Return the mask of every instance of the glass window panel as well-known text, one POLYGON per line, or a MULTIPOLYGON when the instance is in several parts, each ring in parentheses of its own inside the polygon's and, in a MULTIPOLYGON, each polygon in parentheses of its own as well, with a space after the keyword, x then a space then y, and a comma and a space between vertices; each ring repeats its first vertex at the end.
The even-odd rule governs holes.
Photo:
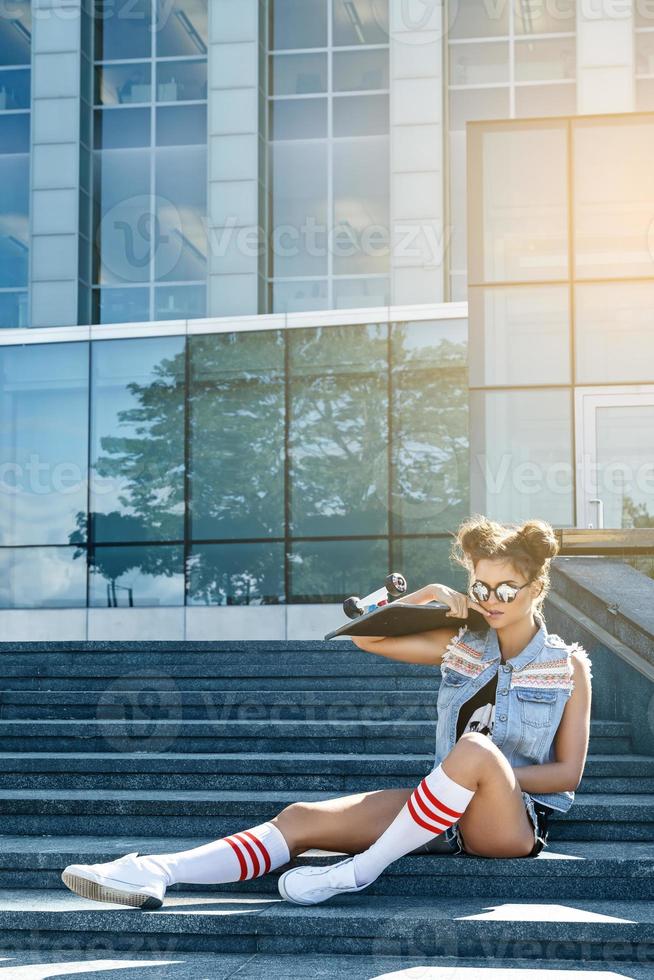
POLYGON ((194 545, 188 562, 190 583, 188 604, 197 606, 220 605, 256 605, 277 604, 285 602, 284 585, 284 542, 263 543, 194 545))
MULTIPOLYGON (((29 234, 29 153, 0 155, 0 286, 7 287, 28 285, 29 234)), ((12 301, 10 306, 14 307, 16 301, 12 301)))
POLYGON ((19 70, 5 70, 0 73, 0 110, 30 109, 30 83, 31 73, 29 69, 21 69, 19 70))
POLYGON ((604 528, 649 527, 654 526, 654 493, 652 489, 652 481, 654 453, 654 404, 621 404, 595 407, 597 461, 597 495, 604 503, 604 528))
POLYGON ((364 49, 357 51, 350 51, 334 52, 333 57, 333 91, 354 91, 372 89, 387 89, 389 85, 389 49, 364 49))
POLYGON ((498 43, 466 44, 451 44, 449 48, 449 71, 450 85, 475 85, 497 83, 509 83, 509 46, 507 41, 498 43))
POLYGON ((649 117, 625 117, 598 121, 576 120, 573 125, 576 264, 576 277, 600 277, 650 276, 654 275, 652 215, 654 208, 654 168, 650 165, 654 152, 654 128, 649 117))
POLYGON ((468 132, 469 206, 473 209, 468 219, 468 228, 475 228, 475 240, 469 243, 469 269, 473 283, 490 282, 513 282, 568 278, 567 154, 566 126, 552 122, 519 127, 513 124, 508 129, 501 126, 474 127, 468 132))
POLYGON ((556 0, 556 2, 518 3, 514 5, 514 32, 519 35, 548 34, 576 31, 576 0, 556 0))
POLYGON ((338 96, 333 99, 333 132, 335 137, 344 136, 362 136, 389 133, 389 99, 387 95, 366 95, 364 96, 338 96))
POLYGON ((95 66, 95 103, 103 105, 114 105, 134 103, 149 103, 151 99, 151 68, 149 63, 95 66))
POLYGON ((29 153, 30 137, 30 117, 28 113, 0 115, 0 155, 23 153, 29 153))
POLYGON ((326 92, 327 88, 327 55, 318 53, 301 54, 277 55, 271 57, 271 94, 279 95, 308 94, 326 92))
POLYGON ((28 326, 28 296, 27 292, 0 292, 0 328, 9 328, 24 327, 28 326))
POLYGON ((149 58, 151 54, 151 0, 96 0, 94 21, 96 30, 95 45, 95 57, 98 61, 144 58, 149 58))
POLYGON ((207 100, 207 61, 166 61, 157 63, 157 100, 161 102, 169 102, 195 100, 207 100))
POLYGON ((654 79, 636 80, 636 111, 649 111, 654 109, 654 79))
POLYGON ((129 546, 103 546, 96 546, 89 556, 89 607, 168 607, 183 606, 184 597, 183 545, 129 546))
POLYGON ((190 337, 192 383, 190 394, 191 426, 191 505, 193 539, 279 536, 284 534, 284 429, 285 407, 284 378, 284 337, 281 331, 247 332, 190 337))
POLYGON ((557 527, 571 527, 573 523, 573 469, 571 439, 571 398, 569 389, 555 390, 495 391, 469 391, 471 462, 472 471, 471 507, 499 522, 523 522, 538 515, 557 527))
POLYGON ((380 576, 385 577, 388 560, 388 540, 363 539, 347 541, 315 541, 294 543, 288 556, 291 594, 289 602, 341 603, 351 595, 364 597, 380 587, 380 576))
POLYGON ((93 343, 92 360, 91 442, 91 506, 95 541, 112 542, 182 539, 184 529, 184 337, 98 341, 93 343))
POLYGON ((332 242, 334 274, 351 273, 386 272, 389 268, 390 234, 390 203, 389 150, 388 141, 385 137, 381 139, 341 141, 333 146, 334 231, 332 242))
POLYGON ((47 544, 69 544, 73 541, 85 540, 87 486, 86 480, 88 430, 88 348, 86 343, 56 343, 0 347, 0 545, 47 544))
POLYGON ((515 75, 516 81, 536 81, 543 80, 576 79, 576 37, 562 37, 557 39, 517 41, 515 45, 515 75))
POLYGON ((447 25, 450 38, 488 38, 509 35, 509 23, 508 19, 509 7, 508 3, 490 6, 484 3, 457 2, 457 0, 447 0, 447 25))
POLYGON ((124 147, 142 147, 150 145, 150 110, 146 108, 104 109, 96 110, 94 131, 95 137, 95 149, 106 149, 124 147))
POLYGON ((334 301, 334 309, 362 308, 382 306, 388 305, 389 301, 390 290, 388 277, 374 277, 351 279, 335 278, 333 283, 334 301))
MULTIPOLYGON (((96 154, 96 164, 94 176, 95 239, 94 244, 94 282, 143 282, 149 280, 153 244, 150 232, 152 225, 152 202, 150 192, 150 153, 148 149, 127 148, 102 151, 96 154)), ((172 248, 172 243, 155 240, 155 247, 172 248)))
POLYGON ((154 317, 158 320, 202 317, 206 316, 206 285, 174 285, 155 288, 155 308, 154 317))
POLYGON ((149 290, 145 288, 106 288, 94 290, 94 311, 93 322, 102 324, 106 323, 145 322, 150 320, 149 305, 149 290))
MULTIPOLYGON (((391 568, 400 571, 405 570, 409 590, 414 591, 429 583, 442 583, 458 591, 465 592, 468 584, 466 571, 449 559, 451 538, 394 538, 391 543, 392 555, 391 568)), ((468 516, 469 508, 463 512, 468 516)))
POLYGON ((645 34, 636 34, 636 75, 654 75, 654 32, 645 34))
POLYGON ((576 360, 577 382, 582 383, 636 382, 651 383, 654 360, 654 332, 652 328, 652 311, 654 307, 654 283, 649 282, 578 284, 575 288, 576 360))
POLYGON ((403 322, 392 324, 391 334, 392 371, 410 371, 426 368, 466 369, 468 360, 468 328, 466 319, 432 320, 403 322))
POLYGON ((388 480, 387 412, 388 406, 387 351, 387 326, 378 324, 291 330, 288 337, 290 365, 289 471, 292 533, 299 536, 316 535, 387 534, 388 480))
POLYGON ((327 0, 275 0, 272 6, 270 48, 279 50, 288 49, 327 47, 327 0))
POLYGON ((572 115, 576 114, 577 96, 575 84, 558 84, 554 85, 516 85, 515 96, 516 115, 520 117, 534 117, 572 115))
POLYGON ((450 133, 449 145, 450 151, 450 213, 451 231, 449 242, 445 243, 450 252, 450 267, 452 271, 465 272, 467 264, 466 241, 467 236, 466 219, 467 206, 466 165, 466 132, 458 130, 450 133))
POLYGON ((30 65, 31 59, 31 34, 32 30, 31 9, 31 0, 14 0, 3 8, 3 14, 0 18, 0 65, 30 65))
POLYGON ((15 549, 0 548, 0 609, 22 608, 69 608, 86 606, 86 548, 60 547, 31 547, 15 549))
POLYGON ((207 55, 208 25, 207 0, 166 0, 157 0, 157 19, 155 27, 155 39, 157 57, 207 55))
POLYGON ((653 0, 638 0, 634 5, 635 24, 637 28, 654 28, 654 4, 653 0))
POLYGON ((271 287, 272 293, 272 312, 276 313, 283 312, 298 312, 328 309, 328 289, 326 280, 302 280, 289 282, 281 281, 274 282, 271 287))
POLYGON ((271 219, 272 237, 269 247, 269 258, 272 276, 318 276, 327 272, 327 151, 324 143, 288 144, 280 143, 271 145, 271 219))
POLYGON ((468 400, 465 321, 436 321, 392 325, 392 410, 393 424, 391 504, 394 530, 398 533, 434 532, 455 526, 465 515, 468 504, 468 400))
POLYGON ((323 138, 327 136, 327 100, 323 98, 277 100, 270 102, 270 116, 271 140, 291 140, 323 138))
POLYGON ((206 226, 206 147, 181 147, 156 150, 156 177, 157 241, 155 253, 155 276, 157 280, 182 281, 204 281, 206 277, 207 257, 206 226))
POLYGON ((470 288, 470 316, 472 325, 469 360, 470 384, 474 386, 570 383, 569 331, 569 294, 567 286, 530 286, 486 289, 475 287, 470 288))
POLYGON ((450 114, 449 126, 451 130, 465 130, 467 121, 509 118, 509 92, 508 88, 469 90, 455 90, 449 92, 450 114))
POLYGON ((388 0, 333 0, 333 46, 345 46, 369 44, 384 44, 389 42, 388 0))
POLYGON ((177 145, 181 146, 200 145, 206 147, 207 135, 207 105, 192 105, 190 106, 174 106, 158 108, 156 112, 156 141, 159 146, 166 145, 177 145))

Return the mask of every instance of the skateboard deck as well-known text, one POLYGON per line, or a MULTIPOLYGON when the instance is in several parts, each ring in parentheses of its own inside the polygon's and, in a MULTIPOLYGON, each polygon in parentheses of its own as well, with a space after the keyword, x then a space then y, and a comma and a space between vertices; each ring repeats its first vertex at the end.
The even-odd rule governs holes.
POLYGON ((432 602, 419 605, 403 602, 398 599, 350 621, 325 635, 325 640, 340 636, 354 635, 371 636, 395 636, 408 635, 451 625, 456 626, 466 625, 474 630, 491 628, 483 615, 474 609, 469 609, 467 618, 448 616, 449 607, 446 603, 432 602))

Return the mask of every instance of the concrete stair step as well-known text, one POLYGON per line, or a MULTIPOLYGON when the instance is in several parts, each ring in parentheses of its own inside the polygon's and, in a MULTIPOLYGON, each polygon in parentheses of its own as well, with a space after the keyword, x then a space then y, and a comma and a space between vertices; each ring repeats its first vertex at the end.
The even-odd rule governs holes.
POLYGON ((161 909, 148 911, 88 901, 67 890, 8 889, 0 891, 0 946, 33 951, 65 942, 68 947, 97 949, 100 941, 115 950, 154 949, 158 952, 283 953, 346 954, 370 957, 400 955, 475 957, 482 948, 486 957, 523 957, 538 965, 550 955, 574 962, 602 965, 615 955, 618 942, 620 963, 651 964, 654 939, 654 901, 578 900, 571 902, 528 902, 494 899, 381 896, 366 892, 342 896, 312 908, 294 905, 270 894, 189 891, 169 892, 161 909))
POLYGON ((0 949, 0 969, 13 969, 15 980, 36 980, 46 976, 64 975, 68 977, 90 971, 97 980, 119 980, 123 977, 138 980, 278 980, 367 980, 373 977, 425 980, 564 980, 617 980, 628 975, 633 980, 652 980, 651 965, 608 960, 589 968, 583 961, 544 958, 542 967, 527 959, 409 956, 369 956, 316 954, 185 953, 174 950, 172 943, 152 952, 72 949, 67 945, 59 950, 30 950, 0 949))
MULTIPOLYGON (((449 854, 408 855, 393 863, 367 890, 369 894, 456 897, 474 897, 489 896, 531 900, 536 893, 542 899, 594 898, 600 892, 603 898, 654 900, 654 842, 554 842, 550 841, 546 849, 536 859, 489 859, 472 856, 456 857, 449 854)), ((0 888, 65 888, 59 874, 67 864, 105 862, 135 851, 142 855, 181 851, 207 843, 207 838, 115 837, 64 836, 26 837, 5 835, 0 837, 0 888)), ((277 877, 289 867, 307 864, 316 866, 327 865, 348 855, 344 853, 310 849, 282 868, 251 881, 211 885, 180 883, 168 888, 169 895, 179 891, 212 891, 277 893, 277 877)))
MULTIPOLYGON (((137 750, 153 752, 170 750, 174 746, 189 752, 200 751, 217 753, 245 748, 251 752, 268 752, 273 748, 279 751, 295 752, 300 741, 302 745, 322 752, 347 751, 355 753, 386 752, 422 754, 433 751, 435 736, 434 723, 428 720, 388 721, 323 721, 245 720, 175 720, 150 718, 134 720, 115 719, 49 720, 22 719, 0 722, 0 737, 3 748, 8 751, 75 751, 82 748, 88 752, 113 750, 121 752, 137 750)), ((625 753, 631 750, 631 725, 627 722, 596 720, 591 722, 591 749, 601 753, 625 753)))
MULTIPOLYGON (((297 794, 287 791, 165 790, 58 790, 54 789, 4 790, 0 792, 0 818, 3 831, 8 834, 110 834, 119 829, 123 834, 149 835, 160 832, 170 836, 207 835, 211 840, 270 819, 297 798, 297 794)), ((573 807, 567 814, 556 814, 551 818, 550 840, 621 840, 634 841, 651 840, 654 835, 654 797, 650 794, 578 794, 573 807)), ((327 792, 304 792, 301 797, 306 801, 331 799, 335 794, 327 792)))
POLYGON ((0 654, 3 675, 8 678, 65 678, 69 681, 85 678, 135 680, 137 676, 173 678, 179 686, 185 678, 219 677, 226 679, 257 679, 284 676, 297 679, 370 677, 402 678, 411 677, 432 680, 440 677, 440 666, 412 664, 364 652, 352 644, 342 645, 336 649, 319 649, 282 643, 280 649, 272 649, 270 644, 259 645, 252 643, 242 650, 210 643, 204 651, 193 650, 191 644, 184 644, 168 651, 155 650, 147 644, 143 650, 122 651, 112 642, 106 651, 62 651, 59 643, 47 650, 18 652, 11 650, 0 654))
POLYGON ((429 685, 428 691, 368 690, 323 690, 320 684, 318 690, 242 690, 160 690, 155 683, 151 688, 88 690, 7 690, 0 693, 0 720, 29 719, 48 719, 63 720, 136 717, 228 720, 233 719, 326 720, 384 720, 437 719, 436 705, 439 683, 429 685))
MULTIPOLYGON (((372 789, 393 788, 417 783, 433 765, 433 755, 424 755, 321 753, 263 753, 257 755, 255 772, 251 753, 222 753, 219 759, 212 753, 25 752, 1 752, 0 757, 0 788, 29 789, 63 788, 74 789, 158 789, 164 774, 169 789, 284 790, 301 793, 307 790, 331 792, 361 792, 372 789)), ((632 793, 654 793, 654 756, 624 755, 589 755, 579 792, 632 793)))

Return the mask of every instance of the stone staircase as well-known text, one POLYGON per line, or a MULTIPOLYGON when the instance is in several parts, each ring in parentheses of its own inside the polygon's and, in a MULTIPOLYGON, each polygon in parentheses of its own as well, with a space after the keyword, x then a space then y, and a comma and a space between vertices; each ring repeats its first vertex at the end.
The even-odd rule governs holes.
MULTIPOLYGON (((152 912, 94 903, 67 891, 60 872, 68 863, 105 861, 134 850, 144 854, 185 849, 265 821, 293 800, 314 800, 389 787, 414 787, 432 766, 439 668, 403 664, 367 653, 346 642, 106 642, 0 643, 3 683, 0 708, 0 975, 47 962, 94 958, 96 971, 100 960, 132 964, 132 977, 369 976, 427 961, 444 967, 494 965, 606 970, 617 963, 623 972, 607 975, 654 978, 654 756, 639 753, 629 722, 592 718, 588 763, 572 810, 551 820, 550 845, 537 859, 491 859, 431 854, 400 858, 365 892, 306 909, 283 902, 276 889, 278 872, 248 882, 208 886, 181 884, 168 888, 164 908, 152 912)), ((328 864, 342 855, 308 850, 296 863, 328 864)))

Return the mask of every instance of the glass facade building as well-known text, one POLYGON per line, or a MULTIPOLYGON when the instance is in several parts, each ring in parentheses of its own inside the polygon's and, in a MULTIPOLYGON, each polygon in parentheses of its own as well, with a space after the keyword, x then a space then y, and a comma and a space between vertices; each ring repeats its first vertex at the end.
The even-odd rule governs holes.
POLYGON ((320 637, 339 623, 342 598, 376 589, 390 569, 404 572, 411 588, 437 579, 461 586, 461 570, 447 561, 452 534, 463 517, 478 510, 504 522, 540 515, 558 527, 639 526, 654 514, 648 470, 654 446, 632 434, 654 431, 654 359, 649 325, 654 307, 651 154, 654 130, 654 71, 650 71, 654 16, 635 1, 595 10, 569 0, 551 4, 420 4, 383 0, 70 0, 62 17, 45 0, 16 0, 0 25, 0 624, 10 637, 295 638, 320 637))

